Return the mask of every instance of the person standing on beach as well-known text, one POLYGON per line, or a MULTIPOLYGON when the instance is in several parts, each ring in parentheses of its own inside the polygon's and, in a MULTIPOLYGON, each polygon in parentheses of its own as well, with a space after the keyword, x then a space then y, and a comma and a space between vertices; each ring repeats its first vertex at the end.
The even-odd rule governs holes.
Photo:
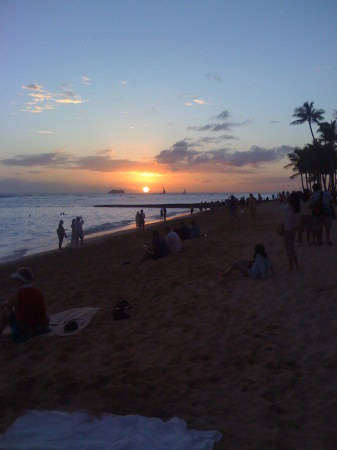
POLYGON ((82 218, 83 217, 77 216, 76 219, 75 224, 75 228, 76 244, 78 247, 79 241, 81 242, 81 246, 83 246, 84 239, 83 226, 84 222, 82 218))
POLYGON ((284 242, 289 264, 289 270, 292 271, 294 264, 296 268, 299 268, 297 255, 294 243, 297 232, 299 226, 300 218, 300 195, 296 192, 292 192, 289 196, 286 204, 282 206, 286 211, 286 218, 284 226, 284 242))
POLYGON ((139 223, 139 228, 140 230, 144 230, 145 228, 145 214, 142 208, 140 212, 139 223))
POLYGON ((136 225, 136 227, 139 228, 140 216, 140 214, 138 210, 135 217, 136 225))
POLYGON ((313 193, 310 198, 310 202, 312 210, 313 222, 313 244, 322 245, 322 238, 323 226, 326 232, 326 240, 328 245, 332 245, 332 242, 330 240, 330 236, 332 225, 330 217, 330 211, 332 198, 329 192, 325 191, 322 191, 320 184, 315 183, 313 186, 313 193))
POLYGON ((57 233, 59 241, 59 249, 61 249, 64 238, 65 236, 67 239, 67 235, 64 228, 63 223, 64 223, 63 220, 60 220, 59 223, 57 230, 57 233))
POLYGON ((11 275, 11 278, 16 280, 18 284, 18 291, 6 302, 1 305, 0 312, 0 335, 5 328, 9 323, 12 333, 12 339, 17 342, 21 342, 26 340, 33 336, 46 333, 50 330, 48 328, 49 320, 46 313, 46 308, 43 293, 38 289, 32 286, 33 279, 35 278, 33 271, 28 267, 19 267, 16 272, 11 275))
POLYGON ((256 215, 257 201, 253 195, 252 193, 249 194, 248 203, 248 207, 251 219, 255 219, 256 215))

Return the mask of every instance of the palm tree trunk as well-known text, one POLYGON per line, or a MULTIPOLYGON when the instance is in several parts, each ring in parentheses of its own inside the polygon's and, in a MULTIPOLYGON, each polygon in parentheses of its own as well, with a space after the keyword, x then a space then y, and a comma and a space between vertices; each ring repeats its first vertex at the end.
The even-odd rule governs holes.
POLYGON ((313 132, 311 124, 311 122, 309 119, 308 121, 311 133, 313 140, 313 142, 315 142, 315 138, 313 132))

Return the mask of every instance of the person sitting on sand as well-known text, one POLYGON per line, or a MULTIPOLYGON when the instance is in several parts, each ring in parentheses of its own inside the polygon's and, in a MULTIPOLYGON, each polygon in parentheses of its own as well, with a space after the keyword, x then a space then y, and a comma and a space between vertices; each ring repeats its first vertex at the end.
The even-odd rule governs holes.
POLYGON ((190 231, 190 235, 192 239, 195 238, 199 238, 201 236, 200 232, 200 228, 198 224, 193 220, 191 224, 190 231))
POLYGON ((182 248, 182 245, 180 237, 177 233, 168 226, 165 227, 166 234, 166 238, 165 238, 169 249, 171 253, 176 253, 181 252, 182 248))
POLYGON ((147 244, 143 245, 147 246, 147 251, 144 256, 142 260, 151 259, 158 259, 167 256, 170 252, 168 245, 164 237, 159 234, 158 230, 154 230, 152 233, 152 241, 151 245, 147 244))
POLYGON ((179 234, 181 239, 184 240, 190 239, 191 237, 191 232, 190 228, 186 225, 184 221, 181 221, 180 226, 179 234))
POLYGON ((255 244, 254 258, 252 262, 242 261, 235 262, 222 274, 226 276, 230 274, 235 271, 238 271, 244 275, 255 279, 260 278, 266 278, 269 274, 273 274, 274 272, 273 266, 262 244, 255 244))
POLYGON ((19 342, 24 341, 33 336, 43 334, 49 331, 48 325, 49 321, 47 316, 43 293, 38 289, 32 286, 32 282, 35 277, 33 271, 28 267, 21 267, 10 276, 18 282, 18 290, 16 294, 11 297, 8 301, 2 304, 0 311, 0 335, 5 328, 9 323, 12 333, 12 339, 19 342))

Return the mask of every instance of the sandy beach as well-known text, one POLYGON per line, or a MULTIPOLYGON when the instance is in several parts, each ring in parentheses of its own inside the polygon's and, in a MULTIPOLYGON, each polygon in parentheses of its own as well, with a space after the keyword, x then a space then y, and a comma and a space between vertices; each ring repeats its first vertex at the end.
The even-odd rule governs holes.
POLYGON ((108 412, 124 415, 134 413, 166 420, 175 416, 186 420, 190 427, 204 430, 217 429, 223 433, 223 439, 214 449, 299 450, 333 450, 337 444, 336 411, 337 386, 336 381, 337 288, 336 277, 337 235, 335 222, 331 236, 335 246, 296 244, 301 269, 289 273, 282 239, 274 232, 283 214, 277 202, 266 202, 259 206, 256 219, 252 220, 247 212, 239 213, 239 221, 233 221, 227 209, 193 215, 207 237, 184 242, 184 252, 160 260, 140 262, 144 251, 143 242, 151 240, 151 231, 155 227, 162 231, 164 224, 150 225, 143 233, 132 231, 90 240, 80 250, 65 249, 30 257, 22 261, 0 265, 1 300, 6 300, 16 287, 9 276, 19 265, 29 265, 38 276, 34 284, 43 290, 49 314, 81 306, 91 306, 100 308, 87 328, 77 335, 70 337, 38 337, 17 345, 7 337, 0 337, 1 432, 26 411, 33 409, 47 410, 108 412), (275 267, 275 274, 265 280, 253 280, 234 274, 224 279, 220 272, 236 259, 251 259, 255 243, 263 243, 275 267), (130 320, 114 321, 112 314, 115 303, 126 299, 132 307, 130 320))

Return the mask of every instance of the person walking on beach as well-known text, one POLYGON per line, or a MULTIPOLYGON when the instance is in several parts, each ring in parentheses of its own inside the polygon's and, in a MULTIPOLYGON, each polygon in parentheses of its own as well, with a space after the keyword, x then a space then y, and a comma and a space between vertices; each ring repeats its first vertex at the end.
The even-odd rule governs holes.
POLYGON ((59 249, 61 249, 64 238, 65 236, 67 239, 67 235, 63 225, 63 220, 60 220, 59 223, 57 230, 57 233, 59 241, 59 249))
POLYGON ((284 226, 284 242, 287 256, 289 264, 289 270, 292 271, 294 264, 296 268, 299 268, 297 255, 294 243, 296 235, 298 230, 300 219, 300 197, 297 192, 292 192, 289 196, 286 204, 281 206, 286 210, 286 218, 284 226))
POLYGON ((48 328, 49 320, 46 313, 46 308, 43 293, 38 289, 32 286, 35 276, 32 270, 28 267, 19 267, 16 272, 11 275, 11 278, 16 280, 18 285, 18 291, 6 302, 1 305, 0 310, 0 335, 5 328, 9 323, 12 334, 12 339, 17 342, 21 342, 26 340, 33 336, 46 333, 50 330, 48 328))

